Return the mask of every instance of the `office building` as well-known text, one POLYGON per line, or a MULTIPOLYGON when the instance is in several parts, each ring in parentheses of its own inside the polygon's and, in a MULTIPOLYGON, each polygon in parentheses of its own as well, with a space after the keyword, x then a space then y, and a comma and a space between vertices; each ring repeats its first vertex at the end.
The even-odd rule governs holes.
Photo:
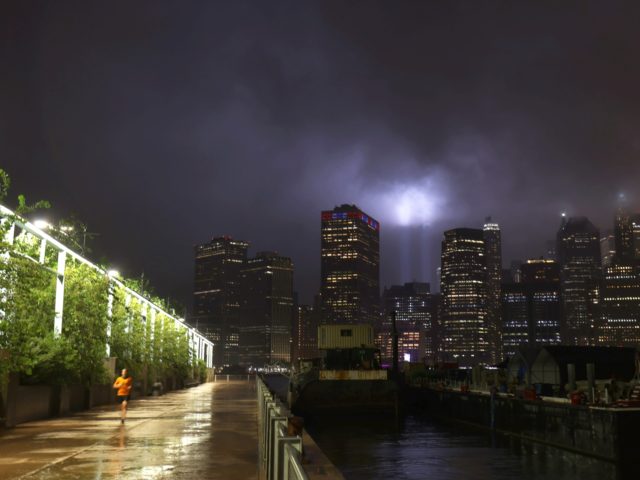
POLYGON ((193 301, 193 311, 188 323, 196 327, 214 343, 213 362, 217 367, 238 363, 238 344, 239 338, 238 327, 241 298, 240 274, 247 258, 248 242, 235 240, 228 236, 214 238, 209 242, 195 247, 195 275, 193 301))
POLYGON ((598 344, 605 346, 632 346, 637 347, 640 343, 640 265, 636 262, 615 263, 605 268, 602 290, 602 299, 601 303, 602 313, 598 330, 598 344))
POLYGON ((521 267, 522 277, 520 283, 506 283, 502 285, 503 340, 504 344, 504 356, 509 357, 514 356, 519 346, 529 346, 552 345, 561 343, 562 312, 560 278, 560 269, 558 264, 552 260, 539 259, 526 261, 521 267))
POLYGON ((486 309, 487 315, 486 320, 488 331, 488 339, 490 346, 490 362, 493 364, 500 362, 502 355, 502 342, 501 333, 502 325, 501 292, 502 268, 501 235, 500 229, 498 224, 491 221, 491 217, 487 217, 483 229, 483 235, 485 250, 486 278, 486 309))
POLYGON ((304 305, 294 302, 294 313, 292 337, 292 362, 296 362, 301 359, 308 359, 320 357, 320 352, 318 348, 318 339, 317 337, 321 314, 321 306, 320 295, 316 295, 314 305, 304 305))
POLYGON ((486 269, 484 231, 477 229, 459 228, 444 232, 444 238, 442 242, 441 267, 441 317, 443 332, 441 348, 444 359, 457 362, 462 366, 472 366, 476 364, 490 364, 492 356, 487 319, 486 269))
POLYGON ((601 264, 600 235, 598 229, 585 217, 574 217, 567 219, 563 217, 562 223, 557 235, 557 253, 560 266, 564 319, 565 323, 563 327, 563 343, 569 345, 593 345, 595 338, 595 324, 598 318, 599 286, 601 278, 601 264))
POLYGON ((328 323, 351 324, 365 323, 375 327, 379 324, 380 314, 379 285, 379 234, 380 226, 377 221, 353 205, 344 204, 329 211, 323 211, 321 215, 321 289, 323 322, 328 323))
POLYGON ((274 252, 260 252, 253 258, 248 260, 242 271, 243 296, 242 303, 242 320, 240 326, 240 364, 259 368, 269 365, 282 365, 289 364, 291 360, 291 322, 294 314, 293 305, 293 264, 290 258, 281 256, 274 252))
POLYGON ((383 307, 384 315, 381 327, 376 335, 378 345, 381 350, 381 355, 384 363, 390 363, 392 359, 392 329, 391 312, 396 312, 396 326, 398 333, 398 349, 400 361, 421 362, 426 360, 430 363, 434 363, 435 353, 435 326, 433 312, 433 302, 429 283, 413 282, 402 285, 395 285, 384 289, 383 296, 383 307))

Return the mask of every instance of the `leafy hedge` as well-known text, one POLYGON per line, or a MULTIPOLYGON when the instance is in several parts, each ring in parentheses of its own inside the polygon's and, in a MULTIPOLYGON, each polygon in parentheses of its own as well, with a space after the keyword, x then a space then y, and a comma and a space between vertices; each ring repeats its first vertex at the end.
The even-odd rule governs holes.
MULTIPOLYGON (((64 303, 61 335, 54 335, 57 251, 53 247, 47 248, 44 265, 38 262, 40 243, 36 238, 25 232, 17 236, 13 244, 8 244, 5 238, 13 219, 4 219, 0 229, 0 385, 9 373, 18 373, 25 383, 78 384, 90 385, 106 381, 109 375, 105 368, 106 346, 110 329, 110 356, 117 357, 118 368, 128 368, 138 379, 145 375, 150 382, 172 376, 180 378, 201 376, 201 366, 192 357, 186 330, 176 326, 173 319, 160 312, 154 314, 134 296, 127 293, 125 289, 110 281, 109 277, 86 265, 68 258, 65 267, 64 303), (109 308, 109 292, 114 300, 109 308)), ((8 186, 8 176, 0 169, 0 202, 4 199, 8 186)), ((160 299, 151 297, 150 301, 162 308, 164 304, 160 299)), ((23 211, 27 210, 24 198, 19 197, 19 206, 23 211)))

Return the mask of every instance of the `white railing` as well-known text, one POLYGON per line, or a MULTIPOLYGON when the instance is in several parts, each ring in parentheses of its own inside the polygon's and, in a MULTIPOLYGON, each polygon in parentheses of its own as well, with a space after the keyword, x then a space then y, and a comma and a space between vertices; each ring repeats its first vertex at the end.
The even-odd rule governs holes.
MULTIPOLYGON (((64 291, 65 269, 67 257, 71 258, 107 276, 111 285, 117 286, 124 290, 128 298, 135 298, 139 301, 141 308, 141 318, 147 318, 147 312, 152 320, 158 312, 175 322, 176 327, 187 330, 194 357, 205 360, 209 368, 213 368, 213 350, 214 344, 194 328, 186 324, 183 319, 174 316, 155 303, 128 287, 113 274, 94 264, 33 224, 18 216, 12 211, 0 204, 0 219, 4 222, 10 220, 13 224, 8 228, 5 240, 13 246, 16 236, 16 227, 22 230, 21 235, 29 235, 41 242, 39 259, 33 259, 44 266, 46 248, 51 247, 57 251, 57 261, 55 271, 57 280, 56 285, 55 303, 54 332, 59 335, 62 331, 64 307, 64 291)), ((108 314, 110 317, 113 298, 113 289, 109 288, 108 314)), ((106 352, 109 357, 110 346, 107 342, 106 352)), ((109 338, 110 331, 106 331, 109 338)))
POLYGON ((248 374, 214 374, 213 381, 216 382, 244 381, 249 381, 253 379, 254 375, 248 374))
POLYGON ((302 444, 302 437, 297 435, 293 436, 288 436, 288 419, 290 414, 287 408, 271 393, 260 377, 256 376, 258 403, 259 440, 259 453, 261 472, 265 472, 267 480, 309 480, 301 464, 302 444))

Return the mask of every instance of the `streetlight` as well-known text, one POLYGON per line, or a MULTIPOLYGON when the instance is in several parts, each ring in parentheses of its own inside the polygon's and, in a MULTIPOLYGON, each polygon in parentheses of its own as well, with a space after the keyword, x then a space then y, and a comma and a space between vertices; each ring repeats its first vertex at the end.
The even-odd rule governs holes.
POLYGON ((107 273, 109 277, 116 278, 120 276, 120 275, 119 271, 114 269, 109 269, 107 273))
POLYGON ((46 220, 40 219, 38 219, 33 222, 33 223, 36 227, 43 230, 48 229, 52 227, 51 223, 50 225, 46 220))

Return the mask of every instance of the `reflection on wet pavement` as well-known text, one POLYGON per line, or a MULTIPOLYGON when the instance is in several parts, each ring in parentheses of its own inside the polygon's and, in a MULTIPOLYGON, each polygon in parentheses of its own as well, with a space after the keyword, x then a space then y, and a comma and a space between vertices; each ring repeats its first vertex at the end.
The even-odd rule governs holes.
POLYGON ((25 475, 33 479, 75 479, 86 478, 101 479, 124 478, 130 479, 201 478, 248 479, 257 478, 257 436, 255 386, 253 382, 207 383, 195 388, 172 393, 159 397, 132 402, 126 425, 120 425, 116 407, 97 409, 71 417, 25 424, 0 435, 0 479, 19 477, 25 475))

